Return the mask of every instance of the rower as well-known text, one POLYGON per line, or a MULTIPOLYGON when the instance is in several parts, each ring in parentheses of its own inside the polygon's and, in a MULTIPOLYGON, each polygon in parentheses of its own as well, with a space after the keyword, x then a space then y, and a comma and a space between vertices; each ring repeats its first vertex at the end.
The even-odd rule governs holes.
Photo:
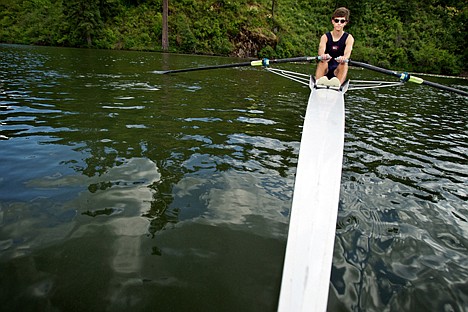
POLYGON ((317 85, 336 86, 343 84, 346 79, 348 68, 348 59, 350 58, 354 42, 354 39, 352 35, 344 31, 344 27, 348 24, 349 20, 350 12, 347 8, 341 7, 334 11, 331 21, 334 27, 333 31, 327 33, 322 35, 319 46, 318 53, 320 57, 320 61, 317 66, 316 75, 317 85))

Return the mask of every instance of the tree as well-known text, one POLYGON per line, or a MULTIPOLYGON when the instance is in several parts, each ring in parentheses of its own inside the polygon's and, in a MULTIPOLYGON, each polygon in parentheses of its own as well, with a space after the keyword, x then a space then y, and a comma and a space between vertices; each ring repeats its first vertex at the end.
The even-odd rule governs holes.
POLYGON ((274 20, 274 14, 275 10, 276 0, 272 0, 272 4, 271 9, 272 20, 274 20))
POLYGON ((162 27, 162 47, 163 51, 167 51, 168 49, 168 0, 163 0, 163 8, 162 27))
POLYGON ((85 42, 90 47, 92 44, 92 39, 102 27, 102 22, 99 7, 99 0, 70 0, 64 2, 64 13, 68 22, 68 40, 70 45, 82 46, 85 42))

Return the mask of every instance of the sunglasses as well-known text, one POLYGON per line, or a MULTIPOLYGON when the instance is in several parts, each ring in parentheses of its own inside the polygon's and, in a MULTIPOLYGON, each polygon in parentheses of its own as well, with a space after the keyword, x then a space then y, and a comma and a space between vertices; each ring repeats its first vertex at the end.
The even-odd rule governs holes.
POLYGON ((345 19, 339 19, 335 18, 334 21, 334 22, 338 24, 339 23, 343 24, 347 22, 347 20, 345 19))

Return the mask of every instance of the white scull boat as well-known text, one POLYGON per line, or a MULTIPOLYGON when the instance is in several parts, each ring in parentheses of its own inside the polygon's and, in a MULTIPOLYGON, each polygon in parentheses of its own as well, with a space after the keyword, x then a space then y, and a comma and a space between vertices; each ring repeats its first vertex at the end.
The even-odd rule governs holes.
POLYGON ((336 225, 340 187, 344 141, 344 91, 332 88, 317 88, 311 79, 311 92, 308 103, 303 129, 292 203, 287 247, 286 252, 278 311, 326 311, 336 225))

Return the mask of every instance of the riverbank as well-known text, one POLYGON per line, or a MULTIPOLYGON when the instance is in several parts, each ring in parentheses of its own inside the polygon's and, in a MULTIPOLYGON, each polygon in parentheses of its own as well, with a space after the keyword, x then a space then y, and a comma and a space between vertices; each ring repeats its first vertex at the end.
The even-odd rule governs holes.
MULTIPOLYGON (((325 0, 319 0, 312 3, 294 0, 274 1, 267 0, 251 1, 218 1, 186 0, 182 1, 169 1, 169 52, 210 55, 262 58, 281 58, 315 54, 321 35, 331 29, 330 16, 333 10, 325 0)), ((465 29, 468 5, 463 2, 445 4, 432 0, 423 3, 419 0, 397 1, 390 3, 375 3, 369 0, 361 0, 350 5, 351 19, 347 29, 356 39, 353 55, 354 59, 393 69, 438 74, 459 75, 468 71, 467 43, 465 29)), ((103 1, 92 0, 85 3, 75 0, 64 2, 60 0, 27 0, 20 3, 5 0, 0 6, 0 42, 11 43, 124 50, 161 51, 162 23, 162 0, 137 1, 111 0, 103 1)))

